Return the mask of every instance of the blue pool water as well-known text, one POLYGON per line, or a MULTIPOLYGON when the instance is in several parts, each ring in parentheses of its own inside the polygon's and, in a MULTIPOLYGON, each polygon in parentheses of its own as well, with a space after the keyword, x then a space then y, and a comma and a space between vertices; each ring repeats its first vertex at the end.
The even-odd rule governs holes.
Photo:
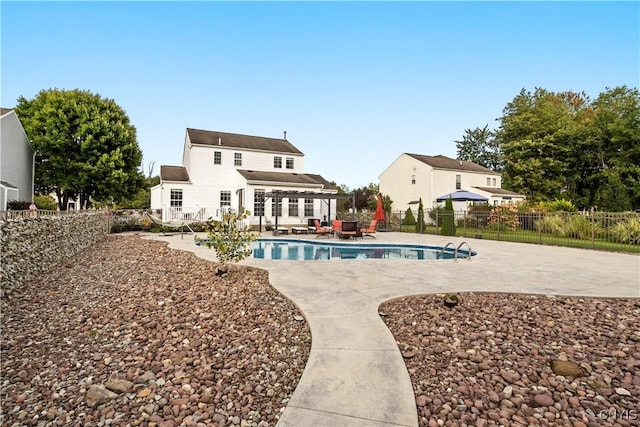
MULTIPOLYGON (((251 257, 260 259, 281 260, 318 260, 341 259, 413 259, 417 260, 440 259, 454 259, 454 249, 449 248, 441 253, 442 247, 421 245, 373 243, 357 243, 353 244, 334 242, 318 242, 306 240, 270 239, 259 239, 251 244, 253 251, 251 257)), ((467 250, 460 249, 458 253, 458 258, 466 258, 470 255, 467 250)), ((472 252, 472 257, 476 252, 472 252)))

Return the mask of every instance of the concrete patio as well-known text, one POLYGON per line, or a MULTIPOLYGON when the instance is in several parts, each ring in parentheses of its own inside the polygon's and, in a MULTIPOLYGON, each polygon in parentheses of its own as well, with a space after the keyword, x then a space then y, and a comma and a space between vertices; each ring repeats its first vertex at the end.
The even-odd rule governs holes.
MULTIPOLYGON (((602 297, 640 297, 640 256, 587 250, 471 239, 464 239, 478 255, 471 260, 401 260, 373 259, 301 261, 247 259, 241 263, 268 270, 271 284, 296 304, 304 315, 312 332, 312 348, 308 362, 300 382, 279 422, 278 426, 417 426, 418 422, 413 390, 404 362, 393 337, 378 314, 378 306, 386 300, 407 295, 453 292, 499 292, 602 297)), ((457 246, 463 239, 440 236, 378 232, 375 243, 410 243, 443 246, 451 240, 457 246)), ((152 235, 154 239, 168 242, 171 248, 191 251, 204 259, 215 260, 215 251, 194 244, 193 237, 152 235)), ((282 238, 311 238, 315 236, 295 235, 282 238)), ((264 233, 262 237, 272 237, 270 233, 264 233)))

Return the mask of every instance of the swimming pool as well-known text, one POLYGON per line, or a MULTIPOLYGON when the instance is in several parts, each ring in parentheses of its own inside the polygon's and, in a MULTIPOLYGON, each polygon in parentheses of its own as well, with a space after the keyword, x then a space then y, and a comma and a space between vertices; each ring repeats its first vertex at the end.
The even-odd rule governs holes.
MULTIPOLYGON (((344 259, 411 259, 415 260, 442 259, 454 259, 454 248, 448 248, 442 252, 442 247, 422 245, 375 243, 357 243, 353 244, 334 242, 319 242, 307 240, 281 239, 260 239, 251 243, 252 253, 251 258, 274 260, 321 260, 344 259)), ((465 258, 469 257, 469 251, 460 249, 458 253, 458 258, 465 258)), ((472 256, 477 253, 471 251, 472 256)))

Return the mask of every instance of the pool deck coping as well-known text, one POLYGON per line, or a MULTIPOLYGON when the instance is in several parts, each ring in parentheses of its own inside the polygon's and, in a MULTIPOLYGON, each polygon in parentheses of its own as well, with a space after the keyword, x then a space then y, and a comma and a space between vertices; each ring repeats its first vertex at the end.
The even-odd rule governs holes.
MULTIPOLYGON (((453 292, 497 292, 534 294, 554 296, 617 297, 640 298, 640 256, 572 248, 406 233, 377 233, 375 243, 402 243, 444 247, 449 241, 457 246, 465 240, 477 254, 470 260, 404 260, 370 259, 302 261, 246 259, 241 264, 268 269, 270 284, 292 301, 304 315, 312 333, 312 346, 308 361, 299 383, 278 423, 278 427, 327 426, 418 426, 416 405, 412 385, 402 357, 393 337, 377 311, 382 302, 403 296, 453 292)), ((215 251, 195 244, 192 235, 151 235, 153 239, 168 242, 170 248, 190 251, 202 258, 215 261, 215 251)), ((313 235, 280 236, 284 239, 316 239, 313 235)), ((262 237, 273 237, 272 233, 261 233, 262 237)), ((363 243, 362 238, 353 243, 363 243)))

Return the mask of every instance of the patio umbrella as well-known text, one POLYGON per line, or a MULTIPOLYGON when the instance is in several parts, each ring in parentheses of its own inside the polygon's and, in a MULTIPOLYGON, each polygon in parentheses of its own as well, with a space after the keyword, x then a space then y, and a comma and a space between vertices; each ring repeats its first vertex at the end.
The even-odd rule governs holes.
POLYGON ((379 193, 377 197, 377 201, 376 210, 375 214, 374 219, 378 221, 384 221, 385 217, 383 206, 382 195, 379 193))
POLYGON ((439 202, 445 201, 450 198, 454 201, 488 201, 488 198, 481 195, 464 190, 459 190, 452 193, 445 194, 437 198, 436 201, 439 202))

